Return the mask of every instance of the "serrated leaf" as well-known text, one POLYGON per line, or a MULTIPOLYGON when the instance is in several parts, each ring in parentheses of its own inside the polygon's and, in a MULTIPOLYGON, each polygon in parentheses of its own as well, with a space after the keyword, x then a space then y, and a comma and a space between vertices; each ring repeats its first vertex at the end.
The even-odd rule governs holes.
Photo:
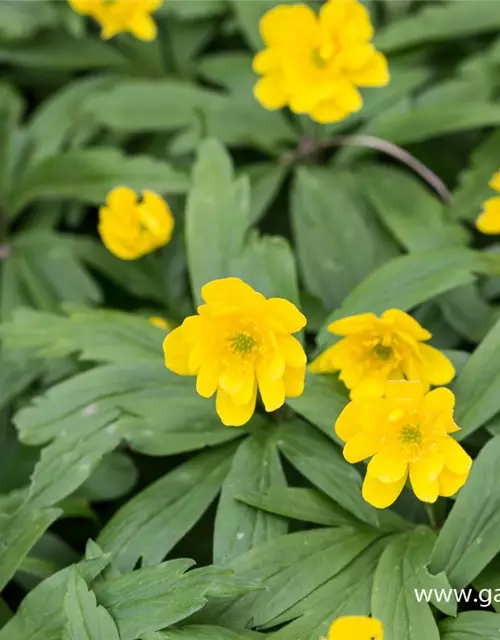
POLYGON ((240 444, 232 460, 231 468, 223 484, 215 521, 214 540, 214 563, 224 565, 243 553, 271 539, 284 535, 287 531, 287 521, 275 515, 262 512, 239 501, 237 497, 240 492, 254 489, 263 490, 285 485, 285 479, 275 442, 273 430, 267 433, 252 435, 240 444))
POLYGON ((479 574, 500 550, 500 541, 497 534, 500 521, 500 437, 495 437, 484 446, 474 463, 469 477, 465 485, 461 490, 451 512, 439 534, 431 559, 430 569, 433 574, 445 571, 453 587, 465 587, 479 574))
POLYGON ((500 351, 500 321, 497 322, 468 360, 454 385, 454 391, 456 398, 455 419, 462 430, 457 434, 458 440, 462 439, 479 428, 500 411, 500 399, 497 392, 498 368, 498 355, 500 351))
POLYGON ((500 627, 500 614, 484 611, 467 611, 459 614, 456 619, 447 618, 440 623, 441 640, 474 640, 478 639, 485 640, 497 640, 500 627))
POLYGON ((98 538, 98 542, 103 549, 113 554, 113 564, 121 571, 130 571, 142 557, 143 564, 150 566, 159 563, 175 545, 196 523, 214 500, 230 467, 234 446, 230 445, 197 455, 164 476, 139 493, 121 508, 106 525, 98 538))
POLYGON ((263 637, 263 634, 247 630, 233 630, 214 625, 190 625, 177 629, 170 629, 151 636, 146 636, 144 640, 258 640, 263 637))
POLYGON ((77 569, 73 568, 70 572, 64 603, 64 610, 67 620, 62 640, 120 640, 117 628, 110 614, 101 606, 97 606, 95 595, 88 587, 85 581, 79 574, 77 569))
POLYGON ((432 546, 434 536, 430 530, 420 528, 411 533, 403 534, 394 539, 383 552, 375 572, 372 597, 372 615, 381 620, 384 625, 384 636, 389 640, 419 640, 424 637, 428 640, 439 640, 439 631, 429 606, 426 602, 419 603, 415 596, 415 589, 421 588, 420 575, 425 569, 432 546))
POLYGON ((16 571, 25 557, 37 541, 49 527, 61 514, 60 509, 37 509, 29 505, 24 505, 11 515, 0 514, 0 590, 5 587, 16 571))
POLYGON ((29 168, 23 176, 9 205, 15 215, 35 200, 65 198, 74 198, 84 202, 96 204, 103 203, 109 191, 116 186, 124 184, 138 191, 150 189, 161 194, 186 192, 188 184, 187 177, 168 163, 145 156, 126 157, 123 153, 114 148, 96 148, 90 149, 66 151, 40 160, 37 164, 29 168))

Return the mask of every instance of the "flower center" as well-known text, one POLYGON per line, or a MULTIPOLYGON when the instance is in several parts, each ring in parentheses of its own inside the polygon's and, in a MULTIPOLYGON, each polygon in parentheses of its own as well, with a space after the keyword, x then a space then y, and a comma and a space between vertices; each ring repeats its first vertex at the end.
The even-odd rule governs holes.
POLYGON ((320 69, 324 69, 327 63, 327 61, 323 58, 319 49, 314 49, 312 52, 312 59, 313 63, 316 67, 320 69))
POLYGON ((231 348, 233 352, 245 355, 251 353, 254 349, 257 343, 255 339, 250 335, 246 333, 238 333, 230 338, 230 342, 231 348))
POLYGON ((373 348, 373 352, 380 360, 386 361, 390 359, 393 355, 393 351, 392 347, 383 345, 384 344, 378 344, 373 348))
POLYGON ((408 445, 412 445, 421 446, 422 442, 422 435, 419 425, 404 425, 401 430, 400 435, 400 439, 403 444, 408 445))

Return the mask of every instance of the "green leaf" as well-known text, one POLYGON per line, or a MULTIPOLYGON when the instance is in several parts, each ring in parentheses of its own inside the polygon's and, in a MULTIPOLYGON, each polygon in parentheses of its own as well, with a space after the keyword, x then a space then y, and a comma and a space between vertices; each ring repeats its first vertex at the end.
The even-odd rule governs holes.
POLYGON ((500 351, 500 321, 497 322, 469 359, 454 384, 454 391, 456 398, 455 418, 458 424, 462 429, 458 435, 458 439, 462 439, 479 428, 500 411, 500 400, 498 396, 497 387, 499 377, 498 366, 498 355, 500 351))
POLYGON ((383 231, 367 224, 368 213, 356 191, 357 187, 350 175, 321 169, 300 169, 297 174, 292 195, 292 219, 299 263, 308 290, 322 301, 327 308, 339 306, 349 293, 370 273, 390 257, 385 250, 383 231))
POLYGON ((318 342, 322 347, 332 342, 332 336, 327 331, 327 327, 334 319, 364 312, 381 313, 389 308, 398 308, 406 311, 445 292, 474 281, 474 273, 480 273, 489 269, 484 256, 478 252, 462 248, 449 248, 398 257, 385 264, 370 275, 347 297, 340 310, 330 315, 318 337, 318 342))
POLYGON ((115 500, 124 496, 130 492, 136 484, 138 479, 138 471, 131 457, 124 452, 116 451, 105 456, 94 470, 89 477, 77 491, 77 496, 81 497, 92 502, 97 502, 115 500))
POLYGON ((197 67, 199 74, 214 84, 226 88, 231 94, 235 95, 248 96, 252 87, 256 81, 256 76, 252 69, 252 56, 245 52, 236 51, 232 52, 219 52, 203 56, 199 62, 197 67))
POLYGON ((481 572, 500 550, 500 541, 497 533, 500 523, 500 438, 496 437, 486 444, 475 461, 467 482, 460 492, 451 512, 439 534, 431 559, 430 568, 432 573, 446 572, 453 587, 465 587, 481 572))
POLYGON ((61 514, 60 509, 47 509, 43 510, 35 509, 28 505, 25 505, 11 515, 0 514, 0 589, 4 588, 10 580, 24 559, 36 542, 48 528, 61 514))
POLYGON ((320 491, 312 489, 289 487, 271 487, 263 491, 237 492, 236 499, 261 510, 291 519, 329 526, 355 526, 360 522, 320 491))
POLYGON ((23 102, 17 92, 7 84, 1 84, 0 87, 0 202, 4 207, 6 202, 9 191, 12 187, 11 183, 12 153, 11 146, 13 143, 13 134, 20 120, 23 108, 23 102))
POLYGON ((374 525, 378 525, 379 521, 377 510, 364 501, 361 494, 361 478, 356 468, 345 461, 337 447, 330 441, 316 430, 304 423, 297 421, 284 424, 279 433, 277 444, 283 453, 295 467, 315 485, 342 507, 362 521, 374 525))
POLYGON ((0 36, 2 40, 13 40, 31 36, 42 29, 55 23, 56 21, 56 14, 53 5, 46 2, 41 2, 31 7, 18 2, 17 0, 5 0, 0 6, 0 36))
POLYGON ((161 632, 154 636, 146 636, 144 640, 258 640, 264 636, 254 631, 242 630, 232 630, 222 627, 214 625, 191 625, 176 629, 171 629, 167 631, 161 632))
POLYGON ((477 0, 473 3, 457 1, 447 3, 442 6, 425 7, 418 13, 401 20, 396 21, 378 34, 375 40, 376 46, 386 52, 393 52, 413 46, 468 37, 483 33, 496 32, 500 26, 500 13, 497 5, 493 4, 487 0, 477 0))
POLYGON ((118 628, 120 640, 136 640, 147 634, 178 623, 203 607, 209 597, 226 597, 245 593, 249 588, 230 571, 210 567, 185 571, 193 564, 191 560, 178 559, 152 567, 139 570, 96 584, 94 590, 98 602, 107 609, 114 619, 118 628))
POLYGON ((442 248, 446 248, 466 243, 467 235, 459 225, 448 222, 445 216, 444 206, 425 186, 422 181, 401 170, 381 165, 367 165, 362 168, 357 176, 365 196, 372 204, 381 220, 396 238, 401 245, 411 252, 426 251, 442 248))
POLYGON ((268 163, 263 162, 242 167, 242 173, 248 176, 250 180, 251 198, 249 219, 251 224, 257 223, 266 213, 268 209, 272 204, 285 178, 287 170, 285 166, 268 163))
POLYGON ((74 150, 63 152, 41 160, 35 165, 29 168, 22 178, 10 203, 10 207, 15 215, 32 202, 40 199, 73 198, 92 204, 103 203, 110 190, 118 185, 123 184, 138 191, 150 189, 161 194, 186 192, 188 182, 184 174, 176 170, 168 163, 145 156, 126 157, 115 148, 95 148, 90 150, 74 150))
POLYGON ((229 470, 234 449, 233 444, 202 453, 192 458, 164 476, 139 493, 121 508, 106 525, 98 538, 98 542, 103 549, 113 554, 113 565, 122 571, 130 571, 141 557, 144 564, 151 566, 159 563, 174 546, 196 523, 214 500, 229 470))
POLYGON ((284 535, 287 531, 287 522, 282 518, 258 510, 239 501, 238 494, 243 491, 258 490, 286 486, 285 478, 280 462, 273 431, 269 429, 268 433, 252 435, 240 444, 232 460, 231 469, 223 484, 215 521, 213 563, 224 565, 243 553, 271 539, 284 535))
POLYGON ((64 603, 64 609, 67 621, 62 640, 119 640, 119 634, 112 617, 102 606, 97 605, 94 593, 88 589, 86 582, 79 574, 77 569, 73 568, 70 572, 64 603))
MULTIPOLYGON (((64 601, 68 579, 72 568, 66 568, 41 583, 25 597, 14 617, 0 631, 0 640, 60 640, 66 620, 64 613, 64 601)), ((90 552, 91 544, 87 546, 87 559, 76 565, 81 576, 88 582, 94 580, 108 564, 109 556, 90 552)))
POLYGON ((478 217, 485 200, 495 195, 495 191, 488 184, 493 175, 498 169, 498 159, 497 152, 500 141, 500 132, 496 131, 485 139, 474 151, 470 157, 469 164, 462 172, 459 177, 459 184, 453 194, 449 212, 457 219, 472 220, 478 217))
POLYGON ((460 613, 456 619, 447 618, 440 624, 441 640, 475 640, 480 638, 482 640, 496 640, 498 637, 498 631, 500 628, 500 614, 484 611, 467 611, 469 612, 460 613))
POLYGON ((274 539, 240 556, 230 565, 242 580, 259 580, 262 589, 248 594, 231 602, 224 603, 218 610, 214 607, 218 624, 236 628, 245 626, 270 627, 274 626, 275 620, 305 598, 323 584, 338 574, 377 539, 375 534, 350 528, 339 528, 335 529, 320 529, 296 533, 274 539))
POLYGON ((459 334, 470 342, 480 342, 492 328, 499 316, 499 310, 487 302, 483 296, 479 287, 476 283, 472 283, 441 295, 439 299, 439 304, 446 322, 459 334))
POLYGON ((414 590, 424 588, 420 576, 425 570, 434 539, 434 535, 429 529, 419 528, 410 533, 401 535, 391 541, 383 553, 374 576, 372 600, 372 615, 381 620, 384 626, 384 637, 388 640, 439 640, 439 631, 429 606, 426 602, 418 603, 414 590))
POLYGON ((226 4, 224 0, 192 0, 188 3, 174 3, 166 4, 163 9, 165 13, 174 15, 180 19, 185 20, 192 20, 215 16, 225 12, 226 8, 226 4))
POLYGON ((251 2, 244 0, 231 0, 231 4, 235 12, 238 23, 242 31, 244 36, 248 43, 254 50, 263 48, 263 42, 259 32, 259 22, 262 16, 268 11, 276 6, 275 0, 258 0, 251 2))

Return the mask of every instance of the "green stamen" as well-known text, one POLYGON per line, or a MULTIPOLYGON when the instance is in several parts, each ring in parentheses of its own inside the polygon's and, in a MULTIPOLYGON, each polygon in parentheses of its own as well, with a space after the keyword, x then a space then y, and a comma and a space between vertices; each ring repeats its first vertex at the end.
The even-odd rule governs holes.
POLYGON ((232 350, 237 353, 246 354, 250 353, 254 349, 256 342, 252 336, 243 333, 239 333, 232 337, 230 340, 232 350))
POLYGON ((422 435, 419 426, 406 425, 401 428, 400 440, 403 444, 410 445, 415 445, 420 446, 422 441, 422 435))
POLYGON ((373 352, 376 356, 382 360, 386 361, 390 359, 391 358, 393 354, 393 350, 391 347, 380 344, 378 344, 373 348, 373 352))

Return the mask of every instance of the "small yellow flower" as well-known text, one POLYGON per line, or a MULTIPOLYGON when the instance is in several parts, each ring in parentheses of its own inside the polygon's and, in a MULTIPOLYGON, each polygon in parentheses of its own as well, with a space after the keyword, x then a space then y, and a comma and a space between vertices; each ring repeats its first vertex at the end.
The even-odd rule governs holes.
POLYGON ((363 101, 357 87, 376 87, 388 85, 389 75, 387 60, 371 43, 374 33, 368 10, 357 0, 330 0, 322 6, 318 17, 306 4, 280 5, 267 12, 262 18, 260 24, 261 35, 267 48, 257 54, 253 62, 254 71, 263 76, 255 86, 254 93, 257 100, 267 109, 278 109, 288 105, 294 113, 307 114, 317 122, 324 123, 342 120, 362 108, 363 101))
POLYGON ((133 260, 153 251, 169 242, 173 231, 174 219, 170 209, 162 197, 151 191, 144 191, 142 202, 138 202, 138 198, 135 192, 127 187, 116 187, 108 194, 105 205, 99 210, 99 233, 104 244, 108 250, 118 257, 125 260, 133 260))
MULTIPOLYGON (((477 229, 483 233, 488 234, 500 234, 500 196, 495 196, 486 200, 483 204, 483 209, 481 214, 478 218, 476 222, 477 229)), ((493 175, 489 183, 489 186, 496 191, 500 193, 500 171, 493 175)))
POLYGON ((216 410, 225 426, 240 426, 246 423, 254 413, 258 387, 266 410, 273 411, 284 405, 285 397, 298 397, 303 391, 305 374, 306 356, 300 342, 291 335, 305 327, 306 319, 291 302, 281 298, 267 299, 238 278, 226 278, 213 281, 203 286, 201 293, 205 303, 198 307, 198 314, 187 318, 164 339, 165 366, 180 375, 197 375, 197 392, 208 399, 217 391, 216 410))
POLYGON ((169 323, 162 317, 158 316, 152 316, 148 318, 148 322, 152 325, 165 331, 170 331, 171 327, 169 323))
POLYGON ((409 315, 398 309, 384 311, 380 319, 373 313, 359 314, 333 322, 328 328, 329 332, 345 337, 317 357, 310 366, 311 372, 322 373, 341 371, 339 377, 351 391, 351 398, 379 397, 384 394, 387 381, 404 379, 421 381, 426 391, 433 385, 437 386, 446 384, 451 381, 455 374, 455 369, 449 359, 436 349, 421 342, 429 339, 433 336, 409 315))
POLYGON ((162 5, 163 0, 68 0, 74 11, 94 18, 102 27, 101 35, 102 39, 110 39, 118 34, 127 32, 144 41, 151 41, 155 39, 157 34, 157 27, 151 15, 162 5))
POLYGON ((343 452, 345 459, 353 464, 371 457, 363 485, 363 498, 377 508, 386 508, 396 500, 409 477, 415 495, 423 502, 434 503, 439 496, 451 496, 465 484, 472 462, 467 453, 449 434, 460 430, 453 420, 454 394, 446 388, 438 388, 426 394, 420 382, 394 381, 388 383, 385 398, 356 399, 347 405, 336 422, 335 430, 340 439, 346 442, 343 452))
POLYGON ((382 623, 377 619, 361 616, 342 617, 334 621, 329 628, 328 633, 328 640, 383 640, 383 630, 382 623))

